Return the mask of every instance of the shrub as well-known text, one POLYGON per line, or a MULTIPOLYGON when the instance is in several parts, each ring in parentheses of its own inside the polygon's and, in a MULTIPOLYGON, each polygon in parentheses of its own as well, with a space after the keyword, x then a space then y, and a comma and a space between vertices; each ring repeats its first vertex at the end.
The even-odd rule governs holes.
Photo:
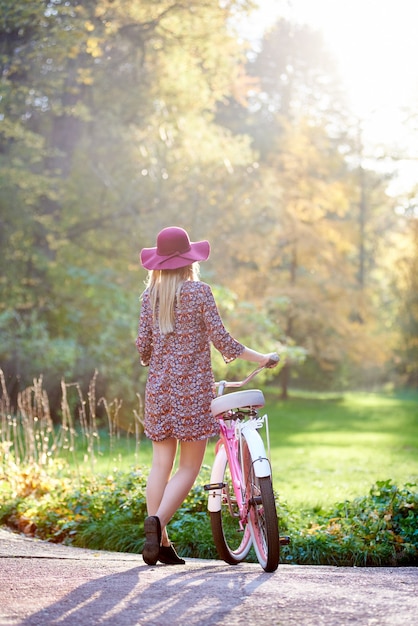
POLYGON ((327 514, 319 515, 316 521, 311 523, 309 527, 298 532, 291 531, 292 539, 291 546, 284 549, 286 562, 357 566, 375 566, 418 565, 418 495, 415 484, 407 484, 401 489, 388 480, 377 482, 371 489, 369 495, 339 504, 327 514))
MULTIPOLYGON (((62 464, 51 463, 48 469, 34 465, 9 467, 2 475, 0 494, 0 522, 28 536, 85 548, 141 553, 144 541, 143 521, 147 514, 145 497, 146 475, 140 468, 128 473, 117 472, 106 476, 78 475, 62 464)), ((281 563, 351 566, 418 565, 418 493, 410 483, 401 488, 388 481, 377 482, 367 496, 339 504, 327 513, 313 510, 302 512, 290 511, 284 502, 278 506, 281 534, 290 534, 291 544, 282 548, 281 563)), ((207 495, 202 486, 208 481, 209 468, 205 467, 195 485, 170 524, 170 537, 183 557, 217 558, 212 539, 207 506, 207 495)), ((248 559, 256 560, 254 554, 248 559)))

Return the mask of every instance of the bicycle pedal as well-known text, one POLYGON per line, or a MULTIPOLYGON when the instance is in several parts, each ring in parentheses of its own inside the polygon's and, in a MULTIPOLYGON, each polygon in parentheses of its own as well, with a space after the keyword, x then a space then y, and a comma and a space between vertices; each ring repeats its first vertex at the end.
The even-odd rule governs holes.
POLYGON ((226 486, 225 483, 219 482, 221 483, 212 483, 204 485, 204 490, 206 491, 210 491, 216 489, 222 489, 226 486))
POLYGON ((280 545, 289 545, 290 543, 290 537, 288 536, 281 536, 280 535, 279 540, 280 545))

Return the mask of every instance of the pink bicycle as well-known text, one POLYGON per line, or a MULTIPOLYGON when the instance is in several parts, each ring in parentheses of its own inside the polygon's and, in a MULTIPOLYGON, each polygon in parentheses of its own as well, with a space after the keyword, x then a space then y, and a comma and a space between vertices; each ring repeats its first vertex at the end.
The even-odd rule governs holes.
MULTIPOLYGON (((208 502, 213 538, 219 557, 231 565, 237 564, 245 559, 253 545, 259 563, 266 572, 273 572, 278 568, 281 543, 288 543, 288 537, 280 541, 275 499, 272 484, 271 466, 269 456, 268 420, 267 414, 260 416, 259 409, 264 406, 264 397, 262 391, 255 389, 234 392, 223 395, 225 388, 237 388, 245 385, 264 368, 260 366, 244 380, 237 382, 222 381, 216 384, 218 388, 218 395, 212 402, 212 413, 219 420, 220 430, 220 438, 216 446, 216 454, 211 474, 211 482, 203 488, 209 492, 208 502), (265 425, 267 444, 267 452, 259 430, 265 425)), ((274 366, 279 360, 279 356, 264 367, 274 366)))

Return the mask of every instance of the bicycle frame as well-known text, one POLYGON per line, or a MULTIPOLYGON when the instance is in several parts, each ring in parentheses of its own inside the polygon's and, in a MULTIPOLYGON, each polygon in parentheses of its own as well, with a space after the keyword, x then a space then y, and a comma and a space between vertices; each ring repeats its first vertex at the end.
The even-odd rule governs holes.
MULTIPOLYGON (((228 459, 234 492, 240 515, 240 526, 242 527, 248 513, 242 486, 238 478, 241 474, 242 459, 238 456, 241 452, 242 433, 246 431, 256 431, 262 427, 267 420, 267 414, 263 416, 242 421, 237 418, 226 419, 219 417, 220 437, 215 450, 215 459, 211 476, 211 487, 209 491, 208 508, 209 512, 216 512, 221 510, 223 468, 225 463, 224 459, 220 455, 223 450, 228 459)), ((257 477, 271 476, 271 466, 269 460, 266 456, 264 444, 261 438, 257 432, 257 437, 247 437, 246 440, 249 447, 252 459, 257 459, 254 463, 254 470, 257 477)), ((243 381, 233 382, 219 381, 218 385, 218 396, 222 395, 226 387, 237 388, 245 385, 264 368, 260 367, 249 374, 243 381)), ((267 428, 267 440, 268 438, 268 426, 267 428)))
MULTIPOLYGON (((240 527, 243 528, 242 520, 246 518, 243 509, 243 501, 242 484, 236 479, 240 474, 240 470, 238 460, 238 451, 239 442, 235 437, 235 419, 233 424, 227 425, 224 420, 220 420, 221 435, 216 447, 216 454, 211 476, 212 480, 211 482, 212 488, 209 493, 208 506, 208 510, 214 512, 221 510, 221 504, 223 484, 223 472, 225 461, 225 457, 228 457, 231 473, 232 483, 240 517, 240 527)), ((231 509, 231 516, 233 514, 231 509)))
MULTIPOLYGON (((216 484, 221 485, 223 473, 224 462, 220 455, 223 451, 228 458, 237 504, 239 509, 242 513, 241 518, 245 519, 246 511, 242 510, 244 508, 242 487, 237 478, 241 472, 240 464, 238 460, 241 447, 241 435, 244 430, 257 430, 261 428, 266 418, 266 414, 262 417, 241 423, 236 420, 227 420, 233 423, 228 426, 223 419, 219 419, 220 431, 220 438, 217 443, 215 450, 215 460, 212 468, 211 483, 213 486, 209 493, 208 510, 213 512, 221 510, 222 486, 215 487, 216 484)), ((265 450, 263 442, 260 436, 256 437, 247 437, 247 442, 253 459, 257 459, 254 463, 254 470, 257 477, 271 476, 271 467, 269 459, 265 455, 265 450)))

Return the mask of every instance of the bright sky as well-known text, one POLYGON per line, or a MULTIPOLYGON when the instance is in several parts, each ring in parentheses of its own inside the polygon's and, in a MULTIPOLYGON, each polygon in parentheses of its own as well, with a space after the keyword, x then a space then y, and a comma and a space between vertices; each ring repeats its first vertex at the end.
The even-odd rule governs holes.
MULTIPOLYGON (((251 22, 268 27, 281 15, 306 23, 322 31, 326 45, 338 63, 340 75, 354 113, 363 120, 364 137, 374 143, 406 146, 418 156, 418 132, 414 137, 401 124, 406 115, 402 108, 418 112, 418 0, 258 0, 261 8, 258 19, 251 22)), ((413 165, 417 170, 417 161, 413 165)))

